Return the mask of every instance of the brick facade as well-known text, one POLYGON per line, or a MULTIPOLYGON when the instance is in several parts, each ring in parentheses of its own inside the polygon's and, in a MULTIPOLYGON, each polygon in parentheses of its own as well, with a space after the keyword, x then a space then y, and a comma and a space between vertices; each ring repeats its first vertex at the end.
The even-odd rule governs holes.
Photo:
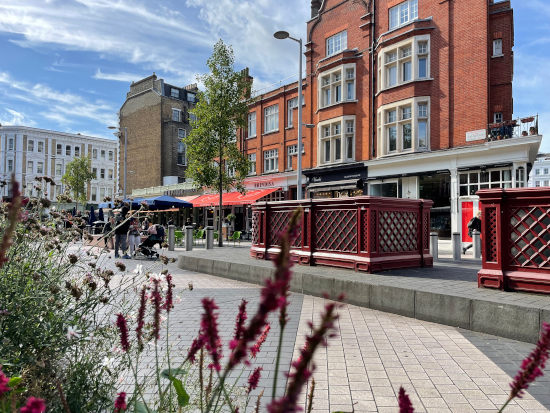
POLYGON ((127 195, 136 189, 163 185, 165 179, 176 181, 171 183, 183 182, 185 178, 185 156, 178 157, 178 152, 180 141, 179 130, 183 129, 188 134, 191 127, 189 121, 189 110, 194 107, 195 97, 197 90, 196 85, 181 88, 164 83, 163 79, 158 79, 154 73, 153 75, 132 84, 125 101, 120 110, 120 128, 122 132, 120 136, 120 184, 123 185, 124 163, 124 127, 128 133, 127 163, 127 195), (179 111, 179 115, 174 118, 173 113, 174 109, 179 111))

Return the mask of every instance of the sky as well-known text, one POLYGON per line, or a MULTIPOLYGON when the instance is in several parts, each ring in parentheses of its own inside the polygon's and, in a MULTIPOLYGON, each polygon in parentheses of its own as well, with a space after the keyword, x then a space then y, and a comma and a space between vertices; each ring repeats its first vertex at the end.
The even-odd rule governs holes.
MULTIPOLYGON (((289 40, 274 40, 273 32, 286 29, 292 36, 306 38, 306 22, 310 16, 310 0, 0 0, 0 125, 22 125, 107 138, 114 138, 107 127, 118 123, 117 113, 123 102, 131 82, 155 73, 169 83, 182 86, 197 82, 197 75, 207 72, 206 61, 219 37, 234 48, 236 70, 249 66, 256 91, 269 90, 297 79, 297 44, 289 40)), ((514 114, 517 118, 539 113, 539 133, 550 132, 550 81, 550 0, 511 0, 515 18, 514 75, 514 114)), ((545 137, 540 151, 550 152, 550 137, 545 137)))

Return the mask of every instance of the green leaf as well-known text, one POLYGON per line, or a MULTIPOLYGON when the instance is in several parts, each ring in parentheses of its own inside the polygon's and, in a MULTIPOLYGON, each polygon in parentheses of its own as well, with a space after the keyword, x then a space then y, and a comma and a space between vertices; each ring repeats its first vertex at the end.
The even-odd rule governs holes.
POLYGON ((135 413, 142 413, 155 412, 152 410, 148 410, 147 406, 143 403, 138 401, 136 401, 135 406, 135 413))
POLYGON ((161 372, 161 376, 165 378, 170 379, 170 375, 174 377, 183 375, 187 374, 187 369, 179 368, 175 368, 171 369, 166 369, 161 372))
POLYGON ((22 380, 22 377, 18 376, 13 376, 8 382, 8 387, 13 388, 17 386, 22 380))
POLYGON ((168 378, 172 383, 176 392, 178 399, 178 403, 179 407, 184 407, 188 405, 190 397, 188 393, 184 389, 182 381, 170 375, 168 378))

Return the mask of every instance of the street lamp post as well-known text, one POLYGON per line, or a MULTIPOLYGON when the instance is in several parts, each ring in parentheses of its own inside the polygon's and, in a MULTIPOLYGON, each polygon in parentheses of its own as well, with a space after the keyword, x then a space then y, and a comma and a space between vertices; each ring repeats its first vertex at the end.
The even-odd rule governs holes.
MULTIPOLYGON (((123 175, 123 200, 126 200, 127 180, 127 127, 124 127, 124 151, 123 166, 124 170, 123 175)), ((121 137, 120 136, 120 127, 111 126, 107 127, 110 129, 114 129, 118 130, 117 136, 121 137)))
POLYGON ((302 38, 297 39, 290 36, 288 32, 284 31, 278 31, 273 35, 277 39, 285 39, 287 38, 297 42, 299 45, 299 65, 298 88, 298 127, 297 158, 297 200, 302 200, 302 125, 302 61, 302 38))

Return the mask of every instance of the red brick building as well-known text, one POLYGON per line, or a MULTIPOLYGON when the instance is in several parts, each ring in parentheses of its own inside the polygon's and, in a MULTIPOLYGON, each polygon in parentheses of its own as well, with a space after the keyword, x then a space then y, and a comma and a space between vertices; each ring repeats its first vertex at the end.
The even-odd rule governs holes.
MULTIPOLYGON (((432 227, 444 236, 459 230, 477 207, 476 191, 481 188, 526 186, 528 172, 540 145, 537 119, 526 118, 513 121, 512 79, 513 75, 513 13, 509 1, 477 0, 448 1, 432 0, 312 0, 305 44, 305 63, 303 123, 315 125, 312 129, 303 129, 303 166, 307 194, 311 197, 338 197, 365 194, 410 198, 426 198, 434 200, 432 227)), ((248 131, 242 132, 242 146, 253 163, 247 183, 248 187, 279 187, 273 199, 295 198, 297 139, 297 84, 293 83, 261 95, 251 107, 248 131)))

